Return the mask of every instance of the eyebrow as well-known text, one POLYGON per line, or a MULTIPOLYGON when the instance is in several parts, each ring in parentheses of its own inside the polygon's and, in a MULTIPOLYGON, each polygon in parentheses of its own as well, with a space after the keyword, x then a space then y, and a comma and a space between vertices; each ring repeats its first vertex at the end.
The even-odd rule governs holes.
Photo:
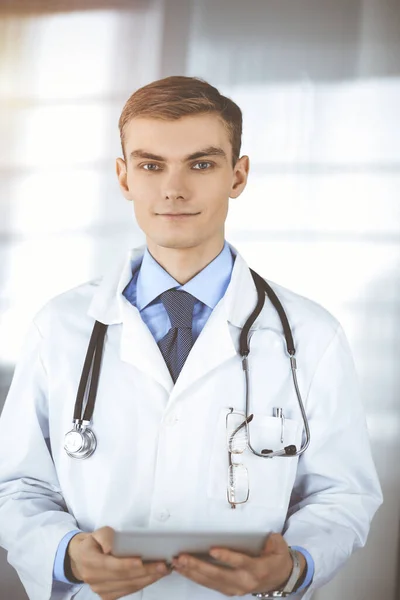
MULTIPOLYGON (((226 160, 227 158, 225 151, 219 147, 209 146, 185 157, 184 156, 183 162, 197 159, 206 156, 220 156, 226 160)), ((166 163, 167 159, 159 155, 154 154, 141 149, 137 149, 130 153, 130 159, 138 158, 142 158, 154 160, 166 163)))

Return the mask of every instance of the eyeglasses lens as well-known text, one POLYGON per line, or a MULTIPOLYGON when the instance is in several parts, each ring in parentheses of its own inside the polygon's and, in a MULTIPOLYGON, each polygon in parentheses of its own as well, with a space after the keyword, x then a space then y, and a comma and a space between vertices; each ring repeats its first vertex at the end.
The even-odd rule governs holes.
POLYGON ((227 438, 228 450, 233 454, 241 453, 247 448, 247 426, 244 415, 240 413, 232 412, 227 415, 227 438))
POLYGON ((249 490, 248 473, 246 467, 242 464, 236 464, 234 463, 228 467, 228 493, 229 501, 232 503, 238 504, 246 502, 248 498, 249 490))

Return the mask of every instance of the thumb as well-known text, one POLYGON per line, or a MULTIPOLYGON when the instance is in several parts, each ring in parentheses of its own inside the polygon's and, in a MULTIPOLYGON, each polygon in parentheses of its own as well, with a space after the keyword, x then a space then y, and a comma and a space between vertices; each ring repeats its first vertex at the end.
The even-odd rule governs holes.
POLYGON ((92 532, 92 536, 101 548, 104 554, 111 554, 112 550, 115 531, 114 529, 108 526, 105 526, 92 532))
POLYGON ((288 551, 288 546, 285 540, 281 534, 275 533, 271 533, 267 538, 263 549, 261 553, 263 555, 285 555, 288 551))

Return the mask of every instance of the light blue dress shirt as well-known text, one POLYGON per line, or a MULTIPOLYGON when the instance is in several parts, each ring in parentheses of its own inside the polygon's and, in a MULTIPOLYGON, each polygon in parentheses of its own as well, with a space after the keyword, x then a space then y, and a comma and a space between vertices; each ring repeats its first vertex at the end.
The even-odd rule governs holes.
MULTIPOLYGON (((193 278, 182 286, 158 264, 147 249, 142 256, 132 263, 132 278, 122 293, 132 305, 137 307, 144 322, 157 342, 165 336, 171 327, 168 315, 159 297, 161 293, 169 289, 174 288, 188 292, 197 299, 194 306, 192 328, 193 340, 195 341, 215 307, 225 293, 230 281, 235 257, 235 252, 226 241, 223 248, 218 256, 193 278)), ((65 577, 64 560, 67 547, 72 537, 82 531, 74 530, 65 535, 59 544, 54 563, 53 578, 64 583, 72 583, 65 577)), ((303 589, 311 582, 314 572, 314 563, 312 558, 306 550, 300 547, 293 546, 292 548, 301 551, 307 559, 307 577, 299 590, 303 589)))

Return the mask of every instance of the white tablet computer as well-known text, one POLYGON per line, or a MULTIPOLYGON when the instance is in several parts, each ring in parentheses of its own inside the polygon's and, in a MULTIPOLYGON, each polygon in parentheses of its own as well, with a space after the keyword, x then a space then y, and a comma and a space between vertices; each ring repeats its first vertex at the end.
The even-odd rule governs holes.
POLYGON ((150 530, 142 528, 132 530, 115 532, 112 554, 117 557, 140 556, 144 562, 149 561, 163 560, 170 562, 172 558, 184 552, 195 555, 204 560, 218 564, 222 564, 207 553, 213 547, 223 547, 250 555, 255 556, 259 555, 264 545, 268 532, 236 532, 214 531, 201 531, 197 530, 187 531, 150 530))

